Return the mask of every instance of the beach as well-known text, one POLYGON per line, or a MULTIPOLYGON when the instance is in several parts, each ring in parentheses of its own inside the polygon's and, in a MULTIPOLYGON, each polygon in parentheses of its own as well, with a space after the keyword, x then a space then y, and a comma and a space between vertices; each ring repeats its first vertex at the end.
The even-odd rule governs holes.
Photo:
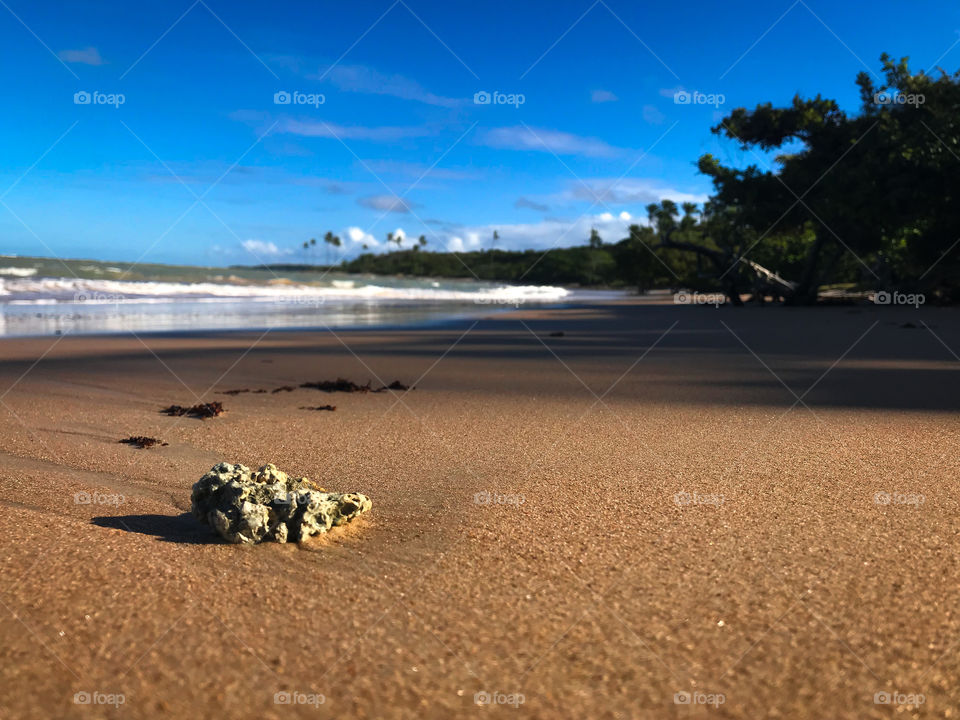
POLYGON ((626 301, 555 308, 525 308, 433 326, 383 329, 60 336, 0 339, 1 482, 6 531, 0 542, 0 717, 18 717, 683 718, 885 718, 896 712, 955 718, 960 704, 960 617, 957 613, 960 407, 960 325, 954 308, 851 306, 809 308, 643 305, 626 301), (268 462, 334 490, 364 492, 373 510, 349 525, 302 544, 228 545, 190 515, 190 486, 220 460, 258 467, 268 462), (299 385, 339 377, 380 387, 396 380, 416 388, 405 392, 330 394, 299 385), (162 407, 222 401, 225 414, 206 420, 162 415, 162 407), (140 450, 119 441, 139 434, 169 444, 140 450), (334 412, 301 408, 336 405, 334 412))

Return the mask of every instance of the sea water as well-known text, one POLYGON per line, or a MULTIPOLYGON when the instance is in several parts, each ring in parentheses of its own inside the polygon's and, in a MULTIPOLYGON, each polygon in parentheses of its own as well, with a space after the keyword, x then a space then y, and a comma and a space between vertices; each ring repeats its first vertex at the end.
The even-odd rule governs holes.
POLYGON ((0 261, 0 336, 169 331, 285 328, 341 328, 419 324, 488 313, 496 309, 568 302, 574 295, 562 287, 517 285, 461 280, 365 276, 305 269, 227 268, 151 265, 126 266, 95 261, 2 257, 0 261))

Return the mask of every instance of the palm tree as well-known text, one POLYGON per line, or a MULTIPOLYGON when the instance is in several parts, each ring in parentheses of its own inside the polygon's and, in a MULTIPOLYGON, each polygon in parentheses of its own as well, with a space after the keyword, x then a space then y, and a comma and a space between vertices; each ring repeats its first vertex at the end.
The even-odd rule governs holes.
POLYGON ((331 245, 337 249, 339 254, 339 249, 342 244, 341 240, 339 236, 333 235, 331 241, 331 245))
POLYGON ((329 267, 330 261, 331 246, 333 245, 334 234, 331 231, 327 231, 324 237, 324 241, 327 246, 326 257, 327 255, 327 264, 329 267))

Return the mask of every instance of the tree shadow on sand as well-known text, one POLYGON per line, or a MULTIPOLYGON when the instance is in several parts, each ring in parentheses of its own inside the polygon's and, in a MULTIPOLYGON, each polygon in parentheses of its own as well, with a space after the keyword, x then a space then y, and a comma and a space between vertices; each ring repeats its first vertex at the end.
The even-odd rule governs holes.
POLYGON ((222 542, 210 529, 198 523, 191 513, 182 513, 178 515, 143 514, 119 516, 101 516, 92 518, 91 523, 98 526, 158 537, 160 541, 187 544, 218 544, 222 542))

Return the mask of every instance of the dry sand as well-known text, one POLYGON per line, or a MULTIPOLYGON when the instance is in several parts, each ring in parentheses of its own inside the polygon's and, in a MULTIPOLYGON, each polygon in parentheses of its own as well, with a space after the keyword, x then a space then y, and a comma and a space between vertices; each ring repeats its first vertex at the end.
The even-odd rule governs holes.
POLYGON ((617 305, 507 314, 453 327, 402 331, 49 338, 0 341, 3 534, 0 547, 0 717, 708 718, 882 718, 918 708, 874 703, 877 692, 923 696, 920 715, 955 718, 960 712, 959 487, 960 324, 955 310, 636 307, 617 305), (335 489, 367 493, 374 511, 347 529, 302 545, 221 545, 188 514, 190 485, 220 459, 256 466, 269 461, 335 489), (418 384, 407 394, 329 395, 313 390, 228 396, 216 392, 337 378, 418 384), (228 413, 208 421, 160 416, 161 407, 197 401, 222 400, 228 413), (154 435, 170 445, 143 451, 117 443, 128 435, 154 435), (77 693, 123 694, 123 706, 74 703, 77 693), (75 504, 74 494, 85 492, 123 504, 75 504), (324 700, 320 706, 276 704, 277 692, 291 692, 299 703, 324 700), (328 403, 338 406, 333 413, 298 409, 328 403), (676 704, 676 693, 693 693, 694 704, 676 704))

